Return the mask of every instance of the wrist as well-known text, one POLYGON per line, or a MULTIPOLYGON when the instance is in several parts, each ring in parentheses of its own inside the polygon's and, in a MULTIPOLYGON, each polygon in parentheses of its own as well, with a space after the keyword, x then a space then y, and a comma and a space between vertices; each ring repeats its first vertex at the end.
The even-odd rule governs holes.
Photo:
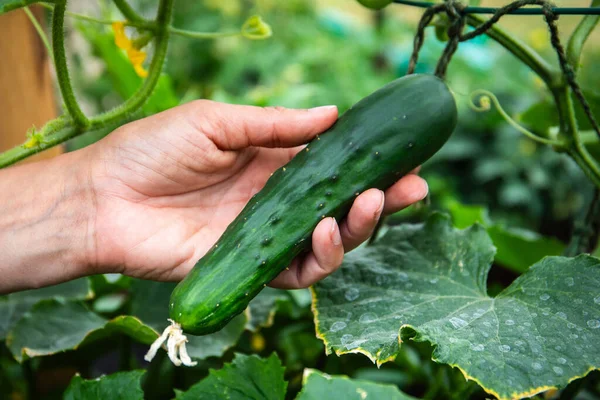
POLYGON ((46 286, 88 275, 89 271, 93 228, 90 224, 93 211, 93 199, 88 177, 88 162, 81 152, 65 154, 50 160, 15 167, 0 171, 0 202, 5 208, 0 217, 0 270, 5 277, 0 284, 0 293, 46 286))

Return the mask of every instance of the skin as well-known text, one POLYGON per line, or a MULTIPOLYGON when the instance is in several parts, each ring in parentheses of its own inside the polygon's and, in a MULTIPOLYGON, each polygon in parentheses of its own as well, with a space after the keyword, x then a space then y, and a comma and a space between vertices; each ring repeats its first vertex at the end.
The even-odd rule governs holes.
MULTIPOLYGON (((121 127, 94 145, 47 161, 23 165, 0 171, 0 203, 4 207, 0 220, 0 293, 37 288, 96 273, 120 273, 139 278, 164 281, 180 281, 215 242, 252 196, 261 189, 272 172, 286 163, 310 140, 333 124, 339 114, 334 106, 300 110, 232 105, 200 100, 164 112, 121 127)), ((415 174, 408 174, 385 192, 369 189, 357 197, 347 218, 340 224, 331 217, 321 221, 312 235, 313 252, 295 262, 271 282, 272 287, 302 289, 333 273, 341 264, 344 254, 369 238, 380 216, 402 209, 427 195, 427 183, 415 174)))

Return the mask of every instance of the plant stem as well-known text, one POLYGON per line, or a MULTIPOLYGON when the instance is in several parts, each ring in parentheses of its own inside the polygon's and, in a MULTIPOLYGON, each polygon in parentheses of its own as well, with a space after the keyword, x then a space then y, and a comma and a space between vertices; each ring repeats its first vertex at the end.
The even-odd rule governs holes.
POLYGON ((112 0, 121 13, 128 21, 141 23, 144 22, 148 22, 144 18, 137 13, 126 0, 112 0))
MULTIPOLYGON (((552 87, 562 80, 561 75, 559 70, 553 67, 534 50, 518 39, 514 37, 496 25, 485 33, 497 42, 534 71, 546 84, 548 87, 552 87)), ((485 19, 474 15, 468 15, 467 22, 471 27, 476 27, 485 22, 485 19)))
POLYGON ((568 246, 564 252, 564 256, 573 257, 582 253, 591 253, 595 248, 600 232, 600 189, 596 186, 586 212, 582 213, 580 218, 574 222, 573 231, 571 239, 568 246))
POLYGON ((27 15, 43 43, 46 49, 49 56, 54 64, 55 63, 52 48, 46 34, 36 18, 30 10, 28 6, 24 6, 23 9, 26 14, 27 15))
POLYGON ((29 148, 22 146, 17 146, 5 152, 0 155, 0 168, 11 165, 31 155, 47 149, 86 132, 101 129, 112 129, 118 127, 123 120, 131 119, 146 101, 154 89, 159 79, 166 56, 169 38, 169 26, 172 14, 173 0, 161 0, 157 15, 156 45, 154 55, 149 70, 149 74, 138 91, 124 103, 112 110, 89 119, 85 129, 81 129, 69 119, 61 117, 48 123, 42 128, 43 140, 39 145, 29 148))
POLYGON ((100 128, 119 120, 125 115, 134 112, 144 104, 154 89, 160 76, 167 52, 169 37, 169 28, 172 12, 173 0, 161 0, 156 20, 155 43, 155 51, 149 69, 149 74, 140 88, 132 97, 119 106, 90 120, 91 126, 96 128, 100 128))
MULTIPOLYGON (((22 0, 19 2, 8 2, 7 6, 2 4, 5 3, 0 1, 0 14, 6 13, 13 10, 33 4, 39 2, 39 0, 22 0)), ((52 0, 47 1, 52 2, 52 0)))
POLYGON ((77 126, 83 128, 90 123, 78 104, 72 88, 67 65, 67 60, 65 52, 64 39, 64 20, 66 8, 66 0, 57 0, 55 4, 52 19, 52 44, 57 78, 62 96, 67 110, 77 126))
MULTIPOLYGON (((584 45, 590 34, 593 30, 600 20, 600 16, 591 16, 587 15, 582 19, 574 31, 569 40, 567 47, 567 57, 575 72, 579 67, 581 53, 584 45)), ((600 0, 593 0, 591 4, 592 7, 596 7, 600 6, 600 0)))
POLYGON ((560 131, 563 136, 569 139, 570 143, 570 148, 568 152, 574 160, 597 186, 600 187, 600 168, 597 163, 587 150, 583 142, 579 131, 577 125, 570 89, 566 85, 552 91, 558 112, 560 124, 560 131))
POLYGON ((189 38, 198 39, 212 39, 216 38, 225 37, 237 36, 241 35, 241 31, 233 32, 199 32, 186 30, 170 27, 169 32, 176 35, 189 38))
POLYGON ((488 111, 490 108, 483 105, 482 101, 487 98, 487 100, 494 104, 495 108, 505 121, 521 133, 533 141, 543 144, 554 146, 557 150, 562 151, 566 150, 564 140, 555 140, 549 139, 539 136, 528 130, 515 121, 503 108, 497 98, 493 93, 486 90, 479 89, 471 93, 471 101, 470 106, 474 111, 481 112, 488 111), (475 96, 480 96, 480 105, 477 105, 474 100, 475 96))

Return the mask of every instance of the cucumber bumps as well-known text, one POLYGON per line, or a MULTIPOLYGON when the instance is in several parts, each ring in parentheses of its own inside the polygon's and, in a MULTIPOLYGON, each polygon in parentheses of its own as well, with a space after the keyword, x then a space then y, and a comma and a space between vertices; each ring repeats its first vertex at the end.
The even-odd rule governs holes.
POLYGON ((321 219, 334 216, 338 221, 346 215, 357 195, 370 188, 386 189, 401 177, 433 156, 449 138, 456 124, 457 112, 454 98, 443 81, 432 75, 410 75, 393 81, 360 101, 338 119, 328 131, 312 141, 286 165, 275 172, 261 191, 252 198, 236 219, 232 222, 214 247, 199 261, 188 275, 173 291, 170 304, 170 317, 185 332, 198 335, 211 333, 220 329, 230 320, 245 309, 250 301, 297 256, 310 248, 312 232, 321 219))

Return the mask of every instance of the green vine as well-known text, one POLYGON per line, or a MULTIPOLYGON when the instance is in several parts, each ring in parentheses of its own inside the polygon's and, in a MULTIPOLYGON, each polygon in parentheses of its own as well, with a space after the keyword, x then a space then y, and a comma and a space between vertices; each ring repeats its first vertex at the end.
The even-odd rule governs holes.
POLYGON ((90 123, 78 104, 71 85, 68 69, 64 43, 64 20, 66 8, 66 0, 56 0, 52 17, 52 46, 56 71, 57 79, 64 102, 66 108, 68 113, 78 127, 84 128, 90 123))
POLYGON ((483 112, 491 110, 491 104, 493 104, 505 121, 506 121, 517 130, 530 139, 539 143, 542 144, 553 146, 559 151, 564 151, 566 148, 566 143, 562 140, 555 140, 543 138, 528 130, 517 122, 504 110, 496 96, 491 92, 484 90, 477 90, 470 94, 471 96, 470 106, 474 111, 483 112), (479 96, 479 104, 475 103, 475 98, 479 96))
POLYGON ((136 23, 146 23, 147 21, 136 12, 127 1, 123 0, 112 0, 121 13, 128 21, 136 23))
MULTIPOLYGON (((32 128, 28 135, 28 140, 21 145, 0 154, 0 168, 11 165, 34 154, 57 145, 86 132, 101 130, 113 129, 134 118, 155 89, 159 79, 165 62, 170 36, 175 35, 198 39, 216 38, 226 36, 242 36, 253 40, 268 38, 271 34, 271 28, 258 16, 249 17, 238 32, 197 32, 178 29, 171 26, 172 11, 174 0, 160 0, 155 20, 149 21, 138 15, 125 0, 114 0, 115 4, 127 19, 121 24, 138 28, 142 33, 136 40, 136 45, 141 47, 154 40, 154 54, 150 64, 148 74, 143 83, 136 93, 119 106, 109 111, 88 119, 81 110, 72 89, 68 71, 64 43, 64 20, 65 16, 96 23, 111 25, 117 21, 102 20, 66 11, 66 0, 57 0, 53 2, 44 2, 39 4, 53 10, 52 27, 53 47, 48 43, 47 48, 51 48, 60 89, 63 97, 67 114, 49 122, 39 130, 32 128)), ((44 35, 39 24, 36 28, 43 41, 44 35)), ((32 19, 34 25, 38 22, 32 19)), ((28 4, 36 1, 27 1, 28 4)))
MULTIPOLYGON (((575 29, 569 40, 567 47, 567 56, 570 63, 576 71, 579 67, 581 54, 584 45, 589 36, 600 20, 599 14, 594 16, 585 16, 575 29)), ((600 0, 593 0, 591 4, 592 7, 600 7, 600 0)))
POLYGON ((39 23, 36 18, 30 10, 28 6, 24 6, 23 9, 32 24, 36 30, 45 47, 47 52, 50 56, 53 63, 55 63, 52 48, 49 41, 47 36, 39 23))

